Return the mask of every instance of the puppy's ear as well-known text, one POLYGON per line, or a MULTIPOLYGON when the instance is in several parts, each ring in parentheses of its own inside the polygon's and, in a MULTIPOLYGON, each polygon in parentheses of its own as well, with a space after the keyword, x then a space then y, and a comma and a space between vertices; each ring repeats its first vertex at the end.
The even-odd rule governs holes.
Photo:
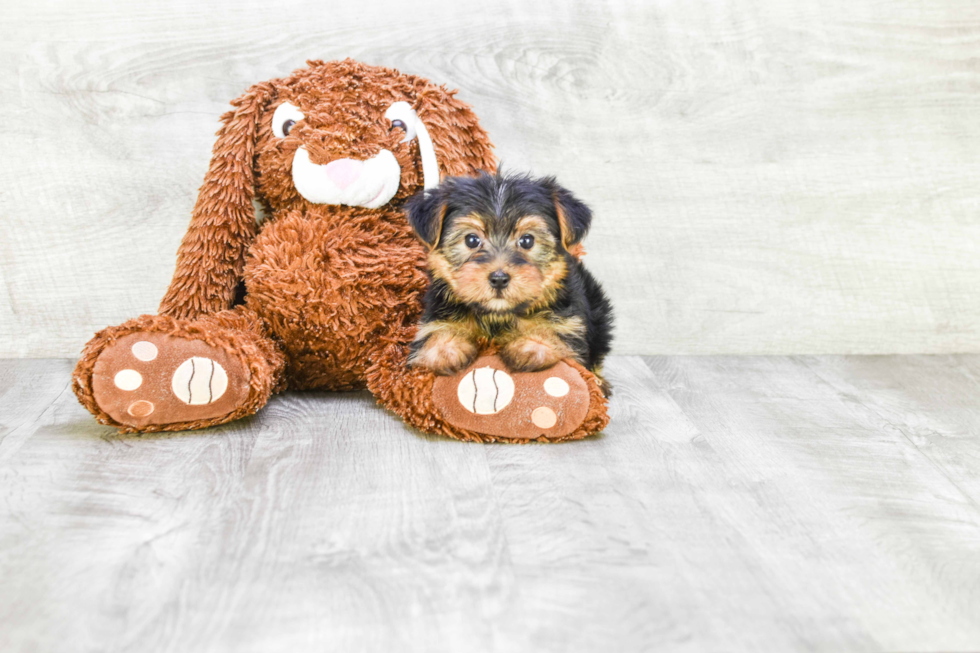
POLYGON ((176 269, 169 288, 159 308, 159 313, 180 318, 192 318, 230 308, 234 301, 236 289, 242 280, 246 251, 257 231, 252 200, 254 196, 254 159, 259 119, 275 92, 271 83, 259 83, 232 102, 232 110, 222 116, 209 167, 192 213, 190 224, 178 250, 176 269))
POLYGON ((406 209, 409 222, 419 239, 431 250, 438 246, 447 209, 447 205, 442 194, 438 188, 430 191, 422 191, 413 196, 406 204, 406 209))
POLYGON ((592 217, 592 212, 586 205, 575 197, 571 192, 557 184, 553 178, 546 179, 546 185, 550 187, 560 228, 562 244, 566 250, 578 244, 586 235, 591 225, 592 217))

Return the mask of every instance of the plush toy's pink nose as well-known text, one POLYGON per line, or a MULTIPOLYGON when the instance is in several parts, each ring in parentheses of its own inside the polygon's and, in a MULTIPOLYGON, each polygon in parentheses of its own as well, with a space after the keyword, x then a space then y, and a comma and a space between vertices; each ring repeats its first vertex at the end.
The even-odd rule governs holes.
POLYGON ((359 177, 362 171, 363 163, 358 160, 345 158, 332 161, 326 165, 325 170, 327 175, 335 185, 341 189, 345 189, 359 177))

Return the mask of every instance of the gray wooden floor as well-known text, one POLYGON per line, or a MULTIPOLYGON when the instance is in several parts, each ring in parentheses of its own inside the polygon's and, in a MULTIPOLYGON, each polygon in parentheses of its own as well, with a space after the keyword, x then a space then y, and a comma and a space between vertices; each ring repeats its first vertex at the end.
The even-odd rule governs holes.
POLYGON ((589 441, 551 446, 476 445, 420 436, 377 408, 368 394, 289 394, 277 398, 256 418, 208 431, 123 438, 94 422, 76 403, 69 386, 70 360, 0 360, 0 651, 511 651, 772 650, 980 650, 980 356, 913 357, 617 357, 607 367, 617 389, 608 432, 589 441))

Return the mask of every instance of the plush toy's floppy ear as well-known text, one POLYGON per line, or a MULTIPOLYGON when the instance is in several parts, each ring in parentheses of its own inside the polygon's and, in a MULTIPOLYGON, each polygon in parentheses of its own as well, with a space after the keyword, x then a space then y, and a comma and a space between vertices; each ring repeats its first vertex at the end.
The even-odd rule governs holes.
POLYGON ((242 280, 246 250, 257 232, 252 200, 254 196, 254 177, 253 164, 258 118, 274 92, 273 85, 262 83, 254 86, 232 103, 233 109, 222 116, 209 167, 192 213, 190 224, 178 251, 176 269, 169 288, 159 308, 159 313, 180 318, 192 318, 230 308, 234 300, 237 286, 242 280))
POLYGON ((587 233, 590 227, 592 219, 592 212, 588 207, 574 196, 571 192, 557 184, 553 178, 548 178, 546 183, 551 189, 561 233, 562 244, 566 250, 580 243, 587 233))
POLYGON ((421 191, 408 200, 406 207, 409 223, 421 241, 431 250, 438 246, 447 209, 447 205, 443 198, 443 194, 439 188, 429 191, 421 191))

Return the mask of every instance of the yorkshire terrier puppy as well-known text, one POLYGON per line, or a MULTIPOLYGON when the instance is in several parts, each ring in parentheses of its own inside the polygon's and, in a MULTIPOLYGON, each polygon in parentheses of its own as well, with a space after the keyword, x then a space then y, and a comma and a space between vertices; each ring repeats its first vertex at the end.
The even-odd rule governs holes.
POLYGON ((466 367, 476 358, 480 341, 496 343, 502 360, 514 371, 535 371, 549 367, 565 358, 572 358, 597 375, 607 396, 610 388, 602 379, 601 364, 611 347, 612 307, 602 288, 577 258, 578 246, 591 225, 592 211, 552 178, 537 179, 526 176, 482 175, 474 178, 461 177, 445 179, 437 188, 414 196, 407 205, 409 223, 429 249, 428 261, 431 284, 424 300, 424 312, 418 333, 411 347, 410 364, 426 367, 438 374, 449 375, 466 367))

